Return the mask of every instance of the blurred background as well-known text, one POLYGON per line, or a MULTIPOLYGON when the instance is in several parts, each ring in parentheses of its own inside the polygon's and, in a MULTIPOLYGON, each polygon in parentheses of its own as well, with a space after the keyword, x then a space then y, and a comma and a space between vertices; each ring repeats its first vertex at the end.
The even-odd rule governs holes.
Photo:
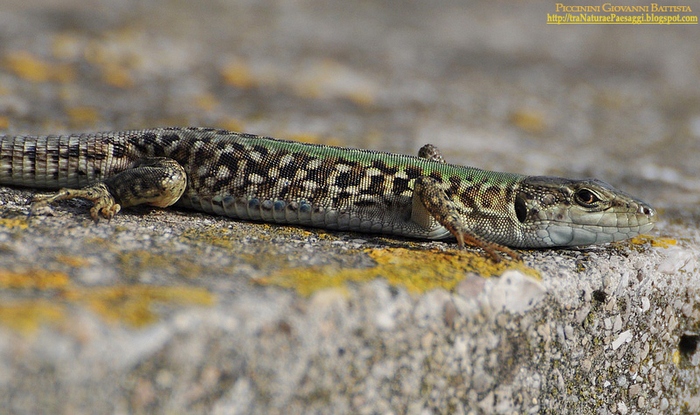
POLYGON ((414 154, 424 142, 439 146, 449 162, 511 172, 600 178, 647 200, 670 216, 699 221, 700 207, 700 46, 698 25, 644 26, 622 25, 547 25, 547 14, 555 13, 555 2, 532 1, 244 0, 193 1, 179 0, 2 0, 0 7, 0 132, 15 134, 36 134, 188 125, 217 127, 297 140, 414 154))

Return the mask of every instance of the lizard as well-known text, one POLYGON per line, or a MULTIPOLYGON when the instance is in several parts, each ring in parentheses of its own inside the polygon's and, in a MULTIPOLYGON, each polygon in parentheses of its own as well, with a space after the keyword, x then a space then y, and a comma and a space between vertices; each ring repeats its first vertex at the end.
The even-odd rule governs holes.
POLYGON ((447 163, 435 146, 427 144, 414 156, 375 151, 296 142, 209 128, 181 127, 138 130, 66 135, 28 136, 0 136, 0 184, 58 191, 34 196, 30 214, 59 200, 81 198, 92 202, 91 217, 96 222, 102 217, 109 220, 123 208, 143 204, 161 207, 174 205, 238 219, 315 227, 335 230, 386 234, 434 240, 454 238, 460 248, 469 245, 480 247, 496 261, 504 254, 518 260, 519 256, 512 248, 543 248, 581 246, 619 241, 650 231, 657 219, 656 211, 648 204, 596 179, 576 180, 554 177, 495 172, 447 163))

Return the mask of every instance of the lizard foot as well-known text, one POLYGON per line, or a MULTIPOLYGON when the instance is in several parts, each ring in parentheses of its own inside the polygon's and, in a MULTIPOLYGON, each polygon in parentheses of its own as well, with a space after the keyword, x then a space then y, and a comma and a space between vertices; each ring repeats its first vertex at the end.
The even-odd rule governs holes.
POLYGON ((452 232, 457 236, 458 245, 461 249, 466 245, 476 246, 484 250, 492 259, 496 263, 500 262, 502 258, 499 254, 499 252, 508 256, 512 259, 518 261, 522 260, 521 256, 513 250, 503 245, 486 242, 467 233, 462 233, 458 228, 452 232))
POLYGON ((78 198, 88 200, 94 204, 90 211, 92 219, 97 223, 100 216, 108 220, 112 219, 114 215, 120 211, 121 207, 115 200, 103 182, 80 189, 71 189, 65 188, 52 195, 36 195, 32 200, 32 205, 30 215, 47 206, 57 201, 78 198))

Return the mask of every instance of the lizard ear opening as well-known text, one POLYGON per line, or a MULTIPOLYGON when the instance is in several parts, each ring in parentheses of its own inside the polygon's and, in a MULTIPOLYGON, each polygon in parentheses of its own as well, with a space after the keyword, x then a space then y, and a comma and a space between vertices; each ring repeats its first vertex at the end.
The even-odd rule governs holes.
POLYGON ((526 200, 522 193, 519 193, 515 199, 514 207, 517 218, 519 222, 524 223, 526 219, 527 215, 527 211, 526 200))

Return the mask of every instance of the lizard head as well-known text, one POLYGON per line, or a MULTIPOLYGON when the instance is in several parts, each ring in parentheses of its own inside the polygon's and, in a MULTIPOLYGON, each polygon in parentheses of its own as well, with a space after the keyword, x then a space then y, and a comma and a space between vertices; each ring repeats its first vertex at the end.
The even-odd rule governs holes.
POLYGON ((525 229, 524 238, 533 245, 544 247, 553 246, 572 246, 607 243, 627 239, 651 230, 657 219, 656 211, 650 205, 619 190, 602 181, 592 179, 584 180, 572 180, 553 177, 534 176, 523 179, 515 195, 514 208, 517 219, 525 229))

